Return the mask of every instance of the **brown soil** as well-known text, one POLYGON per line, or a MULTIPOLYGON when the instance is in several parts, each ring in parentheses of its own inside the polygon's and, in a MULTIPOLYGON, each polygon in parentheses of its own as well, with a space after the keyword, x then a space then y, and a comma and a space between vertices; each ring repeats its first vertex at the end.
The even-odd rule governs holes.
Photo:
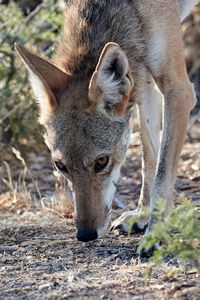
MULTIPOLYGON (((55 189, 54 179, 52 175, 52 169, 46 154, 35 155, 31 153, 28 157, 28 170, 22 179, 23 166, 15 167, 17 163, 8 161, 7 170, 10 175, 10 182, 5 168, 0 168, 0 175, 4 182, 1 187, 0 206, 0 299, 116 299, 200 299, 200 284, 199 275, 193 270, 185 271, 179 262, 176 266, 171 262, 164 262, 159 266, 155 267, 149 281, 145 281, 145 273, 149 265, 140 262, 136 253, 136 246, 142 236, 133 236, 129 237, 121 236, 116 232, 111 232, 104 238, 93 242, 85 243, 78 242, 75 237, 75 229, 69 204, 59 197, 55 189), (21 184, 17 188, 16 181, 21 184)), ((195 204, 200 205, 200 124, 194 126, 191 132, 190 142, 187 138, 179 166, 179 176, 176 187, 178 196, 177 200, 186 196, 193 200, 195 204)), ((126 208, 120 209, 115 206, 113 218, 119 215, 126 209, 136 207, 141 181, 140 169, 141 165, 140 158, 140 140, 136 136, 128 153, 127 161, 122 169, 122 174, 119 184, 118 193, 125 201, 126 208)))

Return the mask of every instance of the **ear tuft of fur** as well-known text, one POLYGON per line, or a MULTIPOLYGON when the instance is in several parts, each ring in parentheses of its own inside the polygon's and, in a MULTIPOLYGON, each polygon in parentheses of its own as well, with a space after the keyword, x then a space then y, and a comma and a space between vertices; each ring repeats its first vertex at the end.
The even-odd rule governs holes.
POLYGON ((33 73, 32 70, 27 67, 29 74, 29 79, 37 102, 40 108, 40 116, 39 120, 40 124, 45 124, 49 117, 54 111, 58 104, 54 96, 53 95, 44 84, 40 77, 33 73))
POLYGON ((131 91, 133 87, 133 80, 130 73, 128 60, 126 55, 118 45, 114 43, 107 43, 102 52, 97 65, 90 82, 89 89, 89 96, 92 101, 96 101, 99 105, 103 105, 102 100, 106 106, 110 108, 109 109, 119 104, 121 108, 125 108, 125 104, 127 104, 131 91), (101 92, 101 98, 100 95, 100 90, 101 92), (101 99, 101 101, 98 100, 101 99))

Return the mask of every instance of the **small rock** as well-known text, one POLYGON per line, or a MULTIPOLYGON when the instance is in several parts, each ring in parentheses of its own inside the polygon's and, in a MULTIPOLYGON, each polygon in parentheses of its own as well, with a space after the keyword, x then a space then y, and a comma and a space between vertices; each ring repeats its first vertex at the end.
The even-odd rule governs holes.
POLYGON ((32 240, 26 240, 28 241, 21 242, 20 245, 22 247, 28 247, 33 245, 37 245, 38 243, 38 241, 32 240))
POLYGON ((118 265, 121 265, 122 264, 122 260, 118 257, 115 262, 117 266, 118 265))
POLYGON ((135 274, 135 276, 140 277, 144 277, 144 276, 140 271, 136 271, 135 274))
POLYGON ((18 250, 18 245, 10 246, 6 245, 2 245, 1 247, 0 245, 0 252, 11 252, 11 253, 18 250))
POLYGON ((60 264, 56 263, 52 263, 44 262, 46 263, 41 263, 37 268, 38 270, 42 270, 55 271, 53 272, 58 271, 62 271, 64 268, 64 266, 60 264))
POLYGON ((100 265, 102 267, 106 267, 108 264, 108 260, 103 260, 100 265))
POLYGON ((51 285, 51 283, 45 283, 47 284, 40 285, 38 288, 39 291, 43 291, 49 289, 50 289, 51 285))

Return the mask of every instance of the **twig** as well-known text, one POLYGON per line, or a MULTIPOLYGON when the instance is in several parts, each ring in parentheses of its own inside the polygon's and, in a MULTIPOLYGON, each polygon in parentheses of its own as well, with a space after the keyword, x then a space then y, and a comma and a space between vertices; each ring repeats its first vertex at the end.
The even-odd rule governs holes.
POLYGON ((1 119, 0 120, 0 124, 1 124, 11 115, 22 105, 22 101, 21 103, 19 103, 12 108, 14 109, 12 109, 1 119))
POLYGON ((48 8, 48 7, 47 3, 42 3, 40 4, 29 14, 28 15, 22 23, 20 27, 20 30, 23 30, 34 17, 36 15, 40 12, 40 10, 44 8, 44 9, 48 8))
POLYGON ((14 52, 13 51, 9 51, 11 52, 1 49, 0 48, 0 53, 5 54, 5 55, 10 57, 13 58, 14 56, 14 52))
POLYGON ((9 186, 9 187, 13 194, 14 196, 14 190, 15 192, 14 186, 12 180, 11 172, 9 164, 5 161, 3 161, 4 164, 6 168, 8 178, 9 186))
POLYGON ((51 214, 56 214, 57 215, 63 219, 65 220, 65 218, 62 214, 55 210, 47 207, 45 205, 43 209, 47 211, 53 213, 51 214))

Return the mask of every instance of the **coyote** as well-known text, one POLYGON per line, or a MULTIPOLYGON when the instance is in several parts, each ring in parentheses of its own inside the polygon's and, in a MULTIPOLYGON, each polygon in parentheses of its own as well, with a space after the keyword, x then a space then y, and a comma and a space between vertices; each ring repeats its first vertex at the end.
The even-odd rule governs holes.
POLYGON ((69 0, 65 12, 63 37, 58 46, 52 62, 47 61, 19 45, 14 46, 29 71, 31 84, 40 107, 40 121, 46 129, 45 140, 51 152, 56 167, 69 182, 75 214, 75 221, 77 229, 77 239, 85 242, 93 240, 104 235, 110 221, 112 203, 120 173, 120 168, 125 159, 131 130, 131 115, 133 106, 137 105, 141 128, 141 136, 143 148, 143 182, 137 211, 125 213, 113 225, 126 227, 127 217, 133 214, 140 214, 143 208, 150 205, 151 217, 143 222, 139 220, 135 227, 140 231, 145 227, 147 235, 155 221, 153 212, 158 199, 162 198, 166 199, 166 209, 173 204, 173 192, 177 165, 184 140, 190 113, 196 102, 193 86, 189 81, 186 70, 181 29, 181 21, 188 15, 196 1, 192 0, 123 0, 69 0))

